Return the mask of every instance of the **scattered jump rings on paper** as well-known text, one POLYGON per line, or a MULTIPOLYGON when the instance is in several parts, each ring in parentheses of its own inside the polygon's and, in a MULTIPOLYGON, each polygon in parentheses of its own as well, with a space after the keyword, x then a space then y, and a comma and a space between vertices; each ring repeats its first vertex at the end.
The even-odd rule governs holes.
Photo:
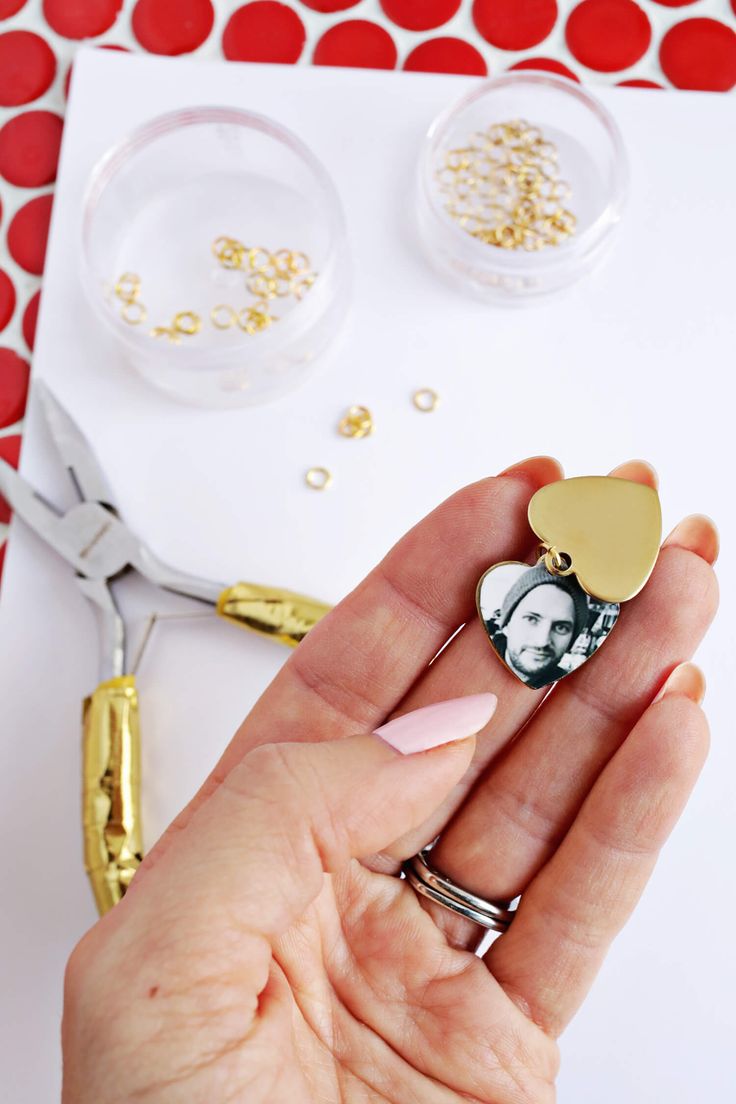
POLYGON ((414 392, 412 399, 414 405, 420 412, 431 412, 436 409, 440 401, 438 393, 433 388, 421 388, 414 392))
POLYGON ((500 248, 533 251, 560 244, 576 232, 576 218, 566 205, 571 197, 571 186, 560 178, 557 147, 544 136, 539 128, 522 119, 493 124, 473 134, 465 146, 446 151, 443 162, 436 171, 436 180, 448 213, 469 235, 486 244, 500 248))
POLYGON ((310 488, 317 490, 323 490, 329 487, 332 482, 333 477, 329 470, 320 466, 309 468, 305 475, 305 481, 310 488))
POLYGON ((374 428, 374 422, 370 411, 363 405, 352 405, 338 424, 338 430, 341 435, 350 438, 362 438, 371 434, 374 428))

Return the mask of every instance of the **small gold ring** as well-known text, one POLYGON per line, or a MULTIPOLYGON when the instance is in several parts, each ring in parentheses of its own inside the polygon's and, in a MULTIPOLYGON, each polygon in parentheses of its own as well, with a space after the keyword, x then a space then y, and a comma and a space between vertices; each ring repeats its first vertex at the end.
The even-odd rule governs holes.
POLYGON ((220 236, 212 243, 212 250, 215 256, 224 267, 230 269, 235 269, 242 268, 242 264, 246 249, 242 242, 226 236, 220 236))
POLYGON ((121 316, 125 322, 131 325, 137 325, 145 321, 147 317, 147 311, 145 305, 140 302, 136 299, 125 300, 121 310, 121 316))
POLYGON ((126 272, 119 278, 114 287, 114 290, 117 297, 127 304, 137 301, 140 295, 141 289, 141 278, 136 274, 126 272))
POLYGON ((316 490, 323 490, 330 486, 333 478, 329 470, 320 466, 309 468, 305 475, 305 480, 308 486, 316 490))
POLYGON ((272 264, 272 255, 268 250, 262 247, 251 247, 247 252, 248 262, 250 270, 254 272, 261 272, 262 269, 272 264))
POLYGON ((202 324, 201 318, 196 312, 189 310, 177 312, 174 318, 173 323, 173 329, 177 332, 184 335, 193 335, 197 333, 201 330, 202 324))
POLYGON ((557 576, 567 576, 571 574, 573 570, 572 562, 569 556, 564 556, 554 547, 550 547, 545 551, 544 558, 545 566, 548 572, 557 576))
POLYGON ((352 438, 362 438, 371 434, 374 428, 373 418, 367 407, 360 405, 352 405, 338 424, 338 430, 342 436, 352 438))
POLYGON ((247 290, 252 294, 258 297, 264 297, 270 299, 275 297, 277 293, 277 283, 274 278, 266 276, 263 272, 259 272, 247 278, 246 283, 247 290))
POLYGON ((268 313, 268 304, 262 300, 250 306, 243 308, 236 314, 237 325, 251 336, 269 327, 279 317, 268 313))
POLYGON ((237 322, 237 316, 233 307, 226 304, 218 304, 211 309, 210 316, 213 325, 217 328, 222 330, 230 328, 237 322))
POLYGON ((439 403, 439 396, 436 391, 430 388, 422 388, 414 392, 412 399, 414 405, 420 412, 431 412, 435 410, 439 403))
POLYGON ((283 298, 287 297, 292 294, 292 278, 286 274, 282 276, 277 276, 273 278, 274 294, 276 297, 283 298))
POLYGON ((289 269, 294 275, 304 275, 310 272, 311 262, 305 253, 296 251, 290 253, 289 269))
POLYGON ((290 282, 291 291, 294 297, 300 302, 306 293, 313 285, 316 279, 316 273, 308 272, 304 274, 299 274, 293 277, 290 282))

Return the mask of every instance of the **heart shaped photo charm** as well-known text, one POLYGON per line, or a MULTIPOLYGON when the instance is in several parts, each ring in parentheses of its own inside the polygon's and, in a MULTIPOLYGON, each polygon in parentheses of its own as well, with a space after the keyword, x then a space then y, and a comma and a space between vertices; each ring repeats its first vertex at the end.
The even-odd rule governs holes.
POLYGON ((484 573, 477 586, 477 605, 479 614, 494 650, 508 669, 530 688, 537 689, 552 685, 586 662, 604 642, 618 618, 619 605, 598 600, 585 593, 573 575, 554 574, 548 571, 543 558, 534 566, 515 561, 496 564, 484 573))

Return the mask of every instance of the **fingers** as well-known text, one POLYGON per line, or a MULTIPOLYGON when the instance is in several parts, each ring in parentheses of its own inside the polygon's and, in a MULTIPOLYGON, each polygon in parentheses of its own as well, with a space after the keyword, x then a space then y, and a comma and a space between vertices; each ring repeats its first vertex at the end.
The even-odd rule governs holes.
MULTIPOLYGON (((245 931, 273 939, 299 918, 321 889, 324 873, 337 873, 352 859, 389 844, 392 839, 429 815, 467 768, 473 753, 473 734, 488 724, 496 705, 493 695, 477 695, 456 701, 440 703, 382 727, 377 733, 318 743, 272 743, 253 750, 243 758, 156 861, 144 862, 122 904, 133 909, 141 898, 155 901, 156 924, 165 930, 176 917, 165 915, 168 909, 179 910, 175 889, 183 870, 187 871, 188 912, 196 925, 217 903, 245 931)), ((179 944, 183 937, 180 918, 176 925, 179 944)))
POLYGON ((521 555, 528 541, 527 506, 538 487, 562 477, 558 462, 546 457, 534 457, 510 468, 500 476, 484 479, 457 492, 408 532, 365 579, 314 628, 294 652, 252 710, 198 794, 168 831, 179 832, 194 811, 249 749, 267 742, 331 740, 377 725, 389 715, 449 637, 466 620, 475 616, 474 597, 476 580, 491 561, 521 555))
POLYGON ((693 552, 698 555, 712 565, 716 562, 719 552, 719 538, 717 530, 713 520, 704 515, 689 515, 678 524, 664 542, 663 547, 667 547, 673 545, 693 552))
POLYGON ((613 939, 628 919, 651 874, 659 852, 682 811, 707 755, 708 727, 698 704, 704 687, 701 672, 689 664, 675 670, 660 699, 651 705, 599 777, 558 851, 527 888, 511 927, 489 950, 484 959, 498 981, 530 1017, 554 1038, 563 1030, 583 1000, 613 939))
MULTIPOLYGON (((397 870, 400 861, 416 852, 440 832, 463 802, 474 785, 502 748, 524 727, 544 696, 544 691, 533 691, 520 683, 492 653, 487 634, 477 617, 467 624, 415 685, 401 704, 400 711, 416 708, 428 702, 475 691, 493 692, 498 696, 499 704, 491 730, 479 739, 475 759, 470 769, 429 823, 407 837, 397 841, 389 854, 372 858, 369 865, 374 869, 390 872, 397 870)), ((657 475, 646 461, 632 460, 615 468, 610 475, 657 486, 657 475)), ((475 926, 444 913, 440 908, 427 904, 427 908, 449 934, 467 930, 473 940, 478 936, 475 926)), ((464 832, 461 839, 454 835, 451 856, 445 843, 435 854, 455 864, 459 847, 465 847, 466 837, 464 832)), ((528 559, 532 556, 536 541, 530 540, 522 558, 528 559)), ((478 864, 474 846, 469 863, 464 866, 478 864)), ((484 849, 485 838, 476 841, 484 849)))
MULTIPOLYGON (((712 552, 711 539, 691 549, 678 546, 676 530, 664 545, 649 583, 629 608, 623 607, 618 625, 591 662, 559 684, 504 756, 492 766, 446 829, 436 849, 436 866, 468 889, 492 899, 512 899, 526 887, 563 838, 594 781, 658 691, 671 669, 692 656, 715 613, 719 591, 711 566, 698 552, 712 552)), ((437 918, 455 944, 475 945, 478 932, 449 914, 437 918)))

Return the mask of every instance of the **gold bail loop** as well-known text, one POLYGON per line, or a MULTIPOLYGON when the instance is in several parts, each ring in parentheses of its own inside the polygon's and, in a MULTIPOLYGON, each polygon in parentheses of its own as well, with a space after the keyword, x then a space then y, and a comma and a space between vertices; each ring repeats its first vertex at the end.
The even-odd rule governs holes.
POLYGON ((543 555, 546 569, 551 574, 558 576, 568 576, 574 572, 572 560, 570 556, 565 553, 560 553, 556 547, 541 543, 539 547, 539 555, 543 555))

